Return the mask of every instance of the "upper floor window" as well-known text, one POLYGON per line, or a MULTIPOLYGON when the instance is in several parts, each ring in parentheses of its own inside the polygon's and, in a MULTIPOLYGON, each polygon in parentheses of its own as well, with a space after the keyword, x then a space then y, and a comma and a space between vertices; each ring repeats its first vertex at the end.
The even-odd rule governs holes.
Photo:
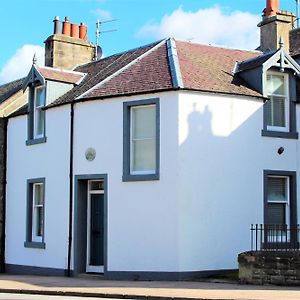
POLYGON ((42 109, 45 105, 45 88, 43 87, 36 87, 35 89, 34 102, 34 138, 39 138, 44 136, 45 118, 45 111, 42 109))
POLYGON ((30 87, 28 111, 28 138, 25 144, 29 145, 46 142, 45 131, 45 113, 44 108, 46 101, 46 91, 45 86, 39 85, 41 86, 32 86, 30 87))
POLYGON ((289 110, 288 75, 284 74, 268 74, 267 76, 266 83, 267 95, 271 99, 267 101, 265 109, 266 109, 266 120, 267 130, 276 131, 285 131, 285 132, 289 131, 289 110))
POLYGON ((295 79, 287 71, 286 73, 272 71, 267 73, 265 78, 264 93, 268 98, 264 105, 264 116, 262 136, 295 139, 299 138, 296 129, 296 98, 295 79))
POLYGON ((130 147, 131 161, 130 168, 131 174, 154 174, 156 169, 156 159, 155 161, 156 152, 155 154, 156 149, 155 145, 156 141, 156 110, 155 105, 147 105, 143 106, 133 106, 130 113, 131 117, 131 128, 130 147))
POLYGON ((159 103, 158 99, 148 99, 150 100, 145 100, 129 102, 124 102, 124 136, 123 159, 124 164, 123 171, 123 181, 148 180, 155 180, 159 179, 159 103))

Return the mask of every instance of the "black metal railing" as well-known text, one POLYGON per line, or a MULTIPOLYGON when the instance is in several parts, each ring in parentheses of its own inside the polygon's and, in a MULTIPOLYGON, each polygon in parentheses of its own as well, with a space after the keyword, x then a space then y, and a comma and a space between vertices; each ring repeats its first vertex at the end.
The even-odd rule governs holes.
POLYGON ((299 225, 291 226, 284 225, 266 224, 251 224, 251 250, 254 251, 299 251, 299 225))

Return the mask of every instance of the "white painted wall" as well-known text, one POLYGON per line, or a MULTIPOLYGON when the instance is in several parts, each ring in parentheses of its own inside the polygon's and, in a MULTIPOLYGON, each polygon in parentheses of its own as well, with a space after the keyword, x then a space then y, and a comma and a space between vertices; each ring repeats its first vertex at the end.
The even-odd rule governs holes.
MULTIPOLYGON (((196 271, 237 268, 237 253, 250 249, 250 224, 263 222, 263 169, 299 171, 299 141, 265 137, 261 137, 262 121, 262 102, 251 99, 186 92, 170 92, 143 96, 84 102, 75 104, 74 175, 99 174, 108 174, 108 271, 196 271), (161 126, 160 181, 122 182, 123 154, 123 102, 160 97, 161 126), (96 158, 92 162, 85 160, 85 150, 92 146, 96 151, 96 158), (279 157, 276 151, 281 145, 286 151, 279 157)), ((27 118, 23 116, 10 119, 8 126, 7 203, 6 214, 6 263, 66 269, 67 265, 69 190, 69 126, 70 106, 63 106, 46 111, 46 143, 32 146, 24 146, 27 135, 27 118), (46 250, 24 248, 26 229, 26 180, 46 176, 45 233, 46 250)), ((300 108, 297 108, 297 128, 300 128, 300 108)))
MULTIPOLYGON (((183 92, 179 95, 179 220, 179 271, 230 269, 237 268, 237 254, 243 251, 250 250, 250 223, 263 223, 263 169, 292 171, 299 170, 299 141, 285 139, 262 137, 263 115, 262 102, 252 99, 195 93, 183 92), (280 146, 285 148, 283 155, 278 155, 277 151, 280 146)), ((298 131, 300 116, 298 107, 298 131)))
POLYGON ((29 146, 25 145, 27 134, 27 116, 22 116, 9 119, 8 127, 7 190, 6 217, 6 245, 5 260, 7 264, 13 264, 66 269, 67 262, 68 224, 69 190, 68 186, 69 178, 69 120, 70 110, 69 106, 64 106, 59 108, 48 110, 46 114, 46 131, 47 141, 46 143, 29 146), (27 179, 39 178, 40 177, 46 177, 45 190, 45 237, 46 249, 33 249, 24 247, 24 242, 26 238, 26 193, 27 179))
POLYGON ((130 97, 122 99, 116 99, 79 103, 75 107, 75 127, 76 137, 74 143, 74 175, 93 174, 108 174, 108 271, 178 271, 177 210, 177 181, 178 175, 177 170, 178 132, 177 128, 178 108, 177 97, 175 93, 165 93, 160 95, 148 95, 144 97, 130 97), (160 97, 161 129, 160 181, 130 182, 122 182, 123 158, 123 102, 153 98, 160 97), (96 159, 92 162, 85 160, 85 150, 90 147, 96 149, 96 159))

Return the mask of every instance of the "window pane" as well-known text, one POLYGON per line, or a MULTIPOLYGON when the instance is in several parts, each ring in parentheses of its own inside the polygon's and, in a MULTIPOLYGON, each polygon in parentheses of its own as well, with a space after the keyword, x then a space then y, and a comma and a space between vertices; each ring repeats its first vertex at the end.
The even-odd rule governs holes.
POLYGON ((36 222, 35 227, 36 233, 35 231, 36 236, 41 237, 43 236, 43 207, 36 207, 35 211, 36 215, 35 218, 36 222))
POLYGON ((44 133, 44 123, 45 115, 45 111, 44 111, 40 109, 36 109, 36 135, 43 135, 44 133))
POLYGON ((268 201, 272 201, 287 202, 287 180, 286 178, 274 177, 268 177, 268 201))
POLYGON ((267 92, 269 95, 274 94, 286 95, 285 89, 284 82, 284 76, 276 75, 267 75, 267 92))
POLYGON ((90 190, 104 190, 104 186, 103 188, 104 182, 102 181, 91 181, 90 184, 90 190))
POLYGON ((286 103, 286 99, 282 97, 272 96, 270 100, 269 100, 265 103, 266 117, 267 126, 285 127, 286 125, 285 112, 286 108, 285 107, 286 103))
POLYGON ((132 147, 133 146, 132 152, 133 150, 132 160, 133 158, 132 166, 132 170, 135 171, 154 171, 156 168, 156 150, 155 139, 149 139, 147 140, 143 140, 133 141, 132 147))
POLYGON ((286 208, 286 204, 276 203, 269 203, 268 206, 268 212, 267 210, 268 218, 268 223, 270 224, 281 225, 286 224, 286 222, 285 218, 286 214, 285 210, 286 208))
POLYGON ((273 126, 284 127, 285 127, 285 98, 272 96, 273 112, 273 126))
POLYGON ((33 204, 38 205, 42 205, 43 203, 43 185, 41 184, 36 184, 34 185, 35 189, 35 203, 33 204))
POLYGON ((132 128, 133 132, 132 133, 132 138, 135 139, 154 137, 155 137, 156 125, 156 110, 155 105, 150 105, 148 106, 136 107, 132 107, 132 123, 133 121, 132 128))
POLYGON ((36 107, 40 107, 45 105, 45 89, 43 88, 36 88, 35 97, 36 97, 35 102, 36 107))

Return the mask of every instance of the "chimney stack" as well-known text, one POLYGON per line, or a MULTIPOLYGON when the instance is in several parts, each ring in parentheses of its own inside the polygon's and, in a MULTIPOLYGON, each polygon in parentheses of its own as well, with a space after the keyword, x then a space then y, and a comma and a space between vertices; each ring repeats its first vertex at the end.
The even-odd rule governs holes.
POLYGON ((74 23, 70 23, 70 20, 67 16, 62 23, 62 32, 61 29, 61 22, 59 21, 59 17, 55 17, 54 21, 54 34, 48 37, 45 43, 45 65, 51 67, 65 69, 72 69, 78 65, 87 63, 92 61, 94 56, 95 50, 95 46, 91 42, 87 41, 87 26, 83 23, 78 24, 74 23))
POLYGON ((264 12, 262 20, 258 25, 260 28, 260 45, 259 49, 263 52, 276 51, 279 47, 280 38, 282 38, 284 45, 285 50, 289 53, 289 33, 293 28, 295 20, 295 15, 289 12, 279 10, 279 0, 266 0, 266 7, 263 12, 264 12))

